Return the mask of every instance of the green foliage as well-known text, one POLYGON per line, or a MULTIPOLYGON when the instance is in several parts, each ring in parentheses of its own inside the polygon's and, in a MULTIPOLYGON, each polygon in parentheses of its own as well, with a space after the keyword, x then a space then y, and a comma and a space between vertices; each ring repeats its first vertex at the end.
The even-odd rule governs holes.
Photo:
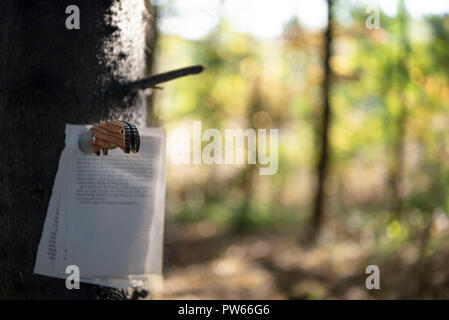
MULTIPOLYGON (((168 212, 173 219, 187 223, 208 219, 222 229, 285 228, 305 221, 310 209, 315 183, 314 171, 317 149, 315 129, 321 99, 322 63, 322 34, 302 28, 296 19, 287 23, 283 38, 262 41, 234 31, 225 20, 207 37, 199 41, 188 41, 169 35, 161 35, 158 51, 161 70, 196 63, 204 64, 207 69, 201 76, 183 79, 166 86, 163 92, 157 93, 156 114, 168 130, 190 123, 194 119, 201 119, 204 127, 222 129, 236 123, 242 128, 279 128, 279 171, 275 176, 261 177, 254 166, 225 167, 170 166, 168 180, 169 203, 168 212), (192 205, 188 195, 194 189, 201 193, 200 200, 192 205)), ((331 145, 331 170, 325 187, 331 219, 345 219, 348 212, 358 212, 362 218, 390 216, 381 224, 382 234, 389 241, 405 241, 411 233, 407 215, 417 211, 428 216, 438 210, 448 211, 448 152, 449 64, 449 16, 432 16, 421 22, 411 19, 400 5, 397 17, 381 16, 381 29, 371 31, 364 28, 364 8, 350 7, 350 22, 337 20, 331 65, 333 73, 331 98, 333 122, 330 135, 331 145), (423 40, 410 31, 422 27, 432 31, 423 40), (393 217, 397 212, 391 204, 396 202, 401 197, 403 215, 393 217)), ((336 6, 337 13, 343 8, 336 6)))

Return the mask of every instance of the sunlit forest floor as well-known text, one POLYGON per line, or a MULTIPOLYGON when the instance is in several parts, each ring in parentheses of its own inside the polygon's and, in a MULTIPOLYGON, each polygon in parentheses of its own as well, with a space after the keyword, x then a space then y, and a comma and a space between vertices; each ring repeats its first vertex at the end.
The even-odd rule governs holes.
POLYGON ((431 244, 426 244, 427 250, 423 246, 422 239, 417 238, 414 242, 408 241, 394 250, 385 251, 383 246, 367 238, 342 236, 341 239, 329 230, 325 229, 315 245, 307 245, 298 239, 298 234, 273 232, 257 232, 235 235, 218 235, 208 236, 207 225, 201 224, 168 229, 166 238, 170 239, 165 246, 164 287, 163 294, 157 298, 174 299, 368 299, 449 298, 449 257, 448 234, 438 235, 438 248, 430 250, 431 244), (366 275, 365 270, 370 263, 380 267, 380 290, 366 290, 365 285, 366 275))

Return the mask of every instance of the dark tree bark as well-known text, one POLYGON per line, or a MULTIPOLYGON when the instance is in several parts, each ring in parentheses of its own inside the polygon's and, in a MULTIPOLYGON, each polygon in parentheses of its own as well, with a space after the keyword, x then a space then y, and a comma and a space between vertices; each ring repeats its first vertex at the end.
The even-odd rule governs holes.
POLYGON ((317 187, 315 195, 314 204, 312 215, 312 229, 313 237, 315 237, 322 225, 323 221, 325 202, 324 185, 328 170, 329 162, 329 131, 331 119, 331 109, 329 95, 330 95, 331 77, 330 59, 332 54, 331 50, 332 44, 332 36, 333 30, 332 25, 333 21, 332 14, 332 0, 327 0, 328 6, 328 21, 325 36, 324 76, 322 89, 323 99, 321 123, 319 130, 320 149, 318 166, 317 167, 317 187))
POLYGON ((0 115, 2 127, 0 137, 0 298, 105 298, 124 297, 124 292, 83 284, 80 290, 66 290, 64 280, 34 275, 33 267, 60 155, 64 145, 64 128, 66 123, 84 124, 109 119, 130 119, 145 106, 144 98, 138 94, 130 95, 119 89, 118 83, 137 79, 145 76, 145 37, 137 32, 145 10, 142 0, 128 0, 121 3, 117 0, 78 0, 74 1, 26 0, 1 0, 0 5, 0 115), (65 26, 67 6, 72 4, 79 6, 81 14, 81 25, 79 30, 68 30, 65 26))

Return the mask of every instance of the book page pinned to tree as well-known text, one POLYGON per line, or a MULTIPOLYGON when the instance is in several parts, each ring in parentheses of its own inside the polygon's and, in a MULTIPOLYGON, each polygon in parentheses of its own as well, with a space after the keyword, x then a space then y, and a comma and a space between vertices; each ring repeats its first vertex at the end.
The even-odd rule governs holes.
POLYGON ((66 144, 60 159, 36 260, 34 273, 61 278, 67 278, 66 267, 73 264, 79 268, 81 281, 121 288, 134 287, 136 283, 142 286, 147 285, 150 275, 161 274, 165 187, 165 134, 163 130, 151 128, 138 129, 141 133, 141 146, 139 152, 127 154, 118 148, 111 151, 108 157, 98 157, 94 154, 85 154, 79 150, 78 143, 79 136, 89 130, 86 125, 66 125, 66 144))

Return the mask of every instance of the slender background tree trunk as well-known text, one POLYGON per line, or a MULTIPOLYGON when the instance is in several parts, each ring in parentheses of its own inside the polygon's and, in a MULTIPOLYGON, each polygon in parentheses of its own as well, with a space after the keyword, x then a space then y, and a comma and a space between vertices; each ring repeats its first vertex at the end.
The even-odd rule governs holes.
POLYGON ((398 115, 392 116, 393 120, 390 136, 391 142, 391 146, 389 150, 390 154, 389 169, 389 181, 391 197, 390 202, 390 210, 394 213, 394 217, 398 219, 402 217, 404 209, 404 198, 402 185, 404 177, 406 161, 405 160, 406 150, 405 152, 406 143, 408 115, 407 106, 407 100, 405 92, 406 87, 410 80, 409 69, 409 58, 411 50, 410 44, 408 38, 408 16, 405 6, 404 1, 399 1, 398 6, 398 14, 397 18, 398 24, 398 49, 394 70, 393 84, 391 89, 399 96, 400 102, 398 115))
MULTIPOLYGON (((154 7, 149 0, 145 2, 147 11, 149 13, 146 25, 146 51, 147 63, 146 76, 148 77, 154 74, 155 69, 154 65, 156 52, 156 44, 159 37, 159 33, 157 28, 155 26, 158 16, 158 9, 155 5, 154 7)), ((147 96, 147 114, 146 121, 148 125, 153 126, 158 126, 158 120, 155 113, 154 106, 154 95, 152 94, 147 96)))
POLYGON ((325 45, 324 68, 324 76, 322 89, 323 99, 321 122, 319 129, 319 135, 320 147, 319 160, 317 168, 317 177, 318 177, 316 193, 315 195, 312 219, 312 235, 314 238, 322 226, 325 204, 324 184, 327 174, 329 163, 329 132, 331 117, 331 109, 329 96, 330 94, 331 78, 330 57, 331 59, 332 35, 333 31, 332 26, 332 6, 333 8, 332 0, 327 0, 328 6, 328 19, 327 28, 325 34, 325 45))
POLYGON ((144 23, 146 10, 143 0, 101 0, 52 1, 48 0, 1 0, 0 5, 0 117, 1 125, 0 146, 0 298, 106 298, 123 297, 124 292, 83 284, 80 290, 66 290, 64 280, 34 275, 33 271, 37 249, 41 234, 60 154, 64 146, 64 128, 66 123, 86 124, 108 119, 130 119, 145 107, 145 99, 138 95, 129 96, 125 92, 111 91, 110 87, 115 84, 143 77, 146 69, 144 23), (65 23, 67 16, 64 9, 73 3, 80 8, 80 30, 66 30, 65 23))

